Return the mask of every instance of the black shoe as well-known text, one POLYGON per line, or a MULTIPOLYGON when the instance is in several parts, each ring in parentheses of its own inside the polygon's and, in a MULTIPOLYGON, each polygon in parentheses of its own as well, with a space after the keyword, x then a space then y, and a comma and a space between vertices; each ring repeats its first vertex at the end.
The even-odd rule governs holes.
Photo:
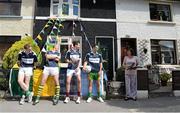
POLYGON ((124 100, 127 101, 131 98, 125 97, 124 100))
POLYGON ((57 105, 58 103, 58 99, 53 99, 53 105, 57 105))
POLYGON ((36 99, 33 103, 33 105, 35 105, 39 103, 39 100, 36 99))

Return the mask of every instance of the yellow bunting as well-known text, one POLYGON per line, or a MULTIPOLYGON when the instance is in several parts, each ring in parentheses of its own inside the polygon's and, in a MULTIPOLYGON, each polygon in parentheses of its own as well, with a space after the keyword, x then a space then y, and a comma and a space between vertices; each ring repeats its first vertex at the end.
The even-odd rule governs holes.
POLYGON ((42 37, 39 35, 36 37, 40 40, 42 40, 42 37))
POLYGON ((49 27, 48 23, 47 25, 46 23, 45 28, 49 27))
POLYGON ((65 27, 61 24, 58 26, 63 28, 65 27))

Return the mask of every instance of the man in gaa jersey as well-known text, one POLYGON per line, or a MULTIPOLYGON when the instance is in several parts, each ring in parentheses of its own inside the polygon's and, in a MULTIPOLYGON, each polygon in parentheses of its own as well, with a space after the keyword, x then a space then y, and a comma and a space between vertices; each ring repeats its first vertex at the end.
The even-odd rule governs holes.
POLYGON ((48 76, 53 76, 55 83, 56 87, 55 85, 55 94, 53 98, 53 105, 57 105, 59 100, 60 89, 59 80, 59 63, 61 56, 60 58, 59 46, 58 44, 54 46, 52 50, 48 50, 45 55, 46 59, 46 61, 43 72, 43 76, 41 82, 41 83, 38 88, 37 96, 33 104, 33 105, 37 105, 35 104, 39 103, 39 101, 42 91, 47 80, 48 76))
POLYGON ((20 100, 19 104, 22 105, 25 103, 25 99, 26 97, 28 98, 28 102, 31 102, 32 100, 33 94, 34 93, 29 91, 29 85, 31 77, 33 74, 33 69, 35 65, 34 65, 37 61, 37 57, 35 53, 35 52, 32 51, 32 46, 31 48, 30 44, 25 44, 24 46, 24 50, 19 53, 18 57, 18 61, 17 63, 19 67, 18 78, 18 82, 23 91, 22 98, 20 100))
POLYGON ((102 55, 97 52, 98 48, 98 46, 94 45, 93 48, 92 52, 88 53, 85 58, 84 67, 83 65, 83 70, 86 70, 86 66, 88 65, 91 66, 91 71, 88 76, 89 82, 89 91, 88 96, 87 103, 90 103, 92 100, 92 88, 93 80, 96 80, 97 82, 98 97, 97 100, 101 102, 104 102, 101 96, 100 91, 100 80, 102 73, 102 55))
POLYGON ((81 55, 79 51, 80 46, 79 42, 75 41, 73 43, 73 47, 68 51, 67 52, 65 58, 66 58, 66 62, 68 63, 67 75, 66 88, 66 97, 64 101, 64 103, 68 103, 70 100, 69 96, 70 88, 70 84, 72 76, 75 75, 77 77, 78 87, 78 97, 76 101, 76 104, 80 104, 81 88, 81 72, 80 68, 81 62, 81 55))

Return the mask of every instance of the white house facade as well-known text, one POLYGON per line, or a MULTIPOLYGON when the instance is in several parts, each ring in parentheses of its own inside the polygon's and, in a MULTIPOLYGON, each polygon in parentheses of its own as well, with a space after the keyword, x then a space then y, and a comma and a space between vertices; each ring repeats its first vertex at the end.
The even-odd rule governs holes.
POLYGON ((117 30, 117 42, 118 62, 118 67, 120 67, 121 66, 123 57, 126 50, 126 48, 130 47, 134 49, 135 52, 139 57, 142 65, 152 64, 167 65, 175 65, 179 64, 180 54, 180 2, 176 1, 173 2, 169 1, 159 1, 139 0, 116 0, 116 8, 117 30))

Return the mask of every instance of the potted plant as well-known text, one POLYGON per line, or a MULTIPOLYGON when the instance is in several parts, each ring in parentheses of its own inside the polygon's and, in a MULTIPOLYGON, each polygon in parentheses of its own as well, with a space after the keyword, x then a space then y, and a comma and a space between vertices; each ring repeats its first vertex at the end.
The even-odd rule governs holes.
POLYGON ((124 67, 123 66, 119 68, 116 70, 116 81, 124 81, 124 76, 125 72, 124 71, 124 67))
POLYGON ((162 73, 161 75, 160 73, 161 85, 163 86, 167 86, 167 81, 171 78, 171 74, 167 73, 162 73))

